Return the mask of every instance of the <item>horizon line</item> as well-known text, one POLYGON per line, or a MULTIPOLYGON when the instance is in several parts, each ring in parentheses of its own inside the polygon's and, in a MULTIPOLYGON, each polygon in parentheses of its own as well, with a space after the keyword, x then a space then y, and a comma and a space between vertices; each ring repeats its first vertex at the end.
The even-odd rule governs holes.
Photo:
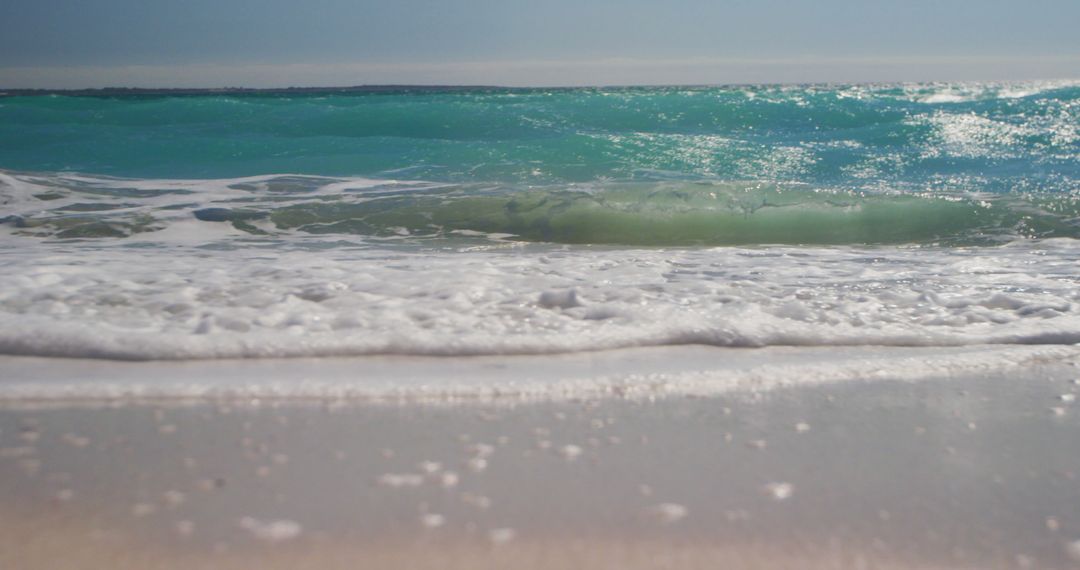
POLYGON ((538 88, 757 85, 803 84, 925 83, 947 81, 1006 81, 1067 80, 1080 78, 1080 54, 1043 56, 874 56, 754 58, 689 57, 647 59, 618 57, 565 60, 502 60, 442 62, 238 63, 197 63, 71 66, 0 66, 0 84, 9 84, 7 91, 25 90, 82 91, 112 89, 178 90, 187 89, 343 89, 355 87, 538 88))
POLYGON ((222 86, 174 87, 143 87, 115 86, 59 88, 7 88, 0 86, 0 98, 16 96, 83 95, 194 95, 216 93, 259 94, 302 92, 316 93, 323 92, 341 92, 372 93, 416 90, 421 91, 433 91, 507 90, 512 91, 546 90, 607 89, 673 88, 684 89, 703 89, 733 87, 864 86, 1006 83, 1037 83, 1041 82, 1069 84, 1080 83, 1079 77, 1050 77, 1016 80, 967 80, 887 81, 799 81, 660 84, 613 84, 524 86, 489 84, 429 84, 425 83, 330 85, 315 86, 287 85, 264 87, 222 86))

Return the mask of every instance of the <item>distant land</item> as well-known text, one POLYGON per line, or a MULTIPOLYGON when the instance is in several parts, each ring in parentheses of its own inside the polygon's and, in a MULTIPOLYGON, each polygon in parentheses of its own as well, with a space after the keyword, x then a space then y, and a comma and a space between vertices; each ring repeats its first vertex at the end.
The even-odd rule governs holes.
POLYGON ((449 92, 515 89, 506 87, 479 85, 364 85, 363 86, 329 87, 246 88, 242 87, 206 88, 137 88, 117 87, 74 89, 0 89, 0 97, 61 95, 70 96, 94 96, 99 97, 122 96, 174 96, 220 94, 283 94, 306 93, 389 93, 412 92, 449 92))

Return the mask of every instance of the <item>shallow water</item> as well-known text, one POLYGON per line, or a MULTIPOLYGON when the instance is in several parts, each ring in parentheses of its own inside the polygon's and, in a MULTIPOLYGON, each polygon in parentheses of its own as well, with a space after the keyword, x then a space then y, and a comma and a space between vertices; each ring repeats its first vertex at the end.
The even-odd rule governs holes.
POLYGON ((141 359, 401 354, 462 355, 545 353, 662 345, 760 346, 1070 344, 1080 341, 1076 263, 1079 257, 1080 89, 1074 81, 1037 83, 678 88, 467 90, 410 92, 74 97, 11 97, 0 99, 0 354, 141 359))

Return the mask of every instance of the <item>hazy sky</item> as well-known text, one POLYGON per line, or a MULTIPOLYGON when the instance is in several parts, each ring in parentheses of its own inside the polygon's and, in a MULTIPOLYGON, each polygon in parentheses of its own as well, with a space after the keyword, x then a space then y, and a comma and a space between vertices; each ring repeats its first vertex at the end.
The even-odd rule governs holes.
POLYGON ((2 0, 0 7, 4 30, 0 37, 0 87, 289 85, 399 83, 513 84, 710 83, 753 81, 819 81, 1061 78, 1080 77, 1080 0, 413 0, 2 0))

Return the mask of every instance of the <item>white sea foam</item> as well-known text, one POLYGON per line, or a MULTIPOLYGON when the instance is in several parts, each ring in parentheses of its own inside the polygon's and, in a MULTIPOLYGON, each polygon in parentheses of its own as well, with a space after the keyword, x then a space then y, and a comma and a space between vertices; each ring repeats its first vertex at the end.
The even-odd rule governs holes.
POLYGON ((0 284, 0 354, 138 359, 334 356, 377 354, 458 355, 555 353, 640 346, 699 344, 722 346, 950 346, 980 344, 1070 344, 1080 342, 1080 290, 1075 269, 1080 259, 1080 245, 1072 239, 976 248, 799 248, 795 247, 640 250, 522 246, 471 252, 342 248, 322 251, 252 248, 220 250, 181 246, 134 248, 72 244, 63 248, 30 242, 3 251, 0 284))
POLYGON ((982 100, 1005 99, 1015 99, 1035 96, 1049 91, 1077 86, 1080 82, 1073 80, 1056 80, 1052 81, 1002 82, 952 83, 912 83, 903 85, 904 98, 924 104, 939 104, 962 103, 982 100))
MULTIPOLYGON (((4 215, 31 218, 41 214, 61 212, 72 206, 90 204, 105 208, 110 217, 152 216, 157 222, 154 230, 161 231, 192 220, 192 210, 208 206, 244 207, 253 199, 271 198, 277 207, 310 202, 330 197, 342 203, 363 201, 385 193, 413 190, 430 190, 446 186, 438 183, 355 177, 347 178, 334 178, 289 174, 275 174, 223 179, 124 179, 68 173, 41 175, 0 171, 0 202, 4 215)), ((155 233, 154 240, 162 240, 164 236, 155 233)))
MULTIPOLYGON (((118 239, 70 240, 29 235, 35 228, 12 220, 0 241, 0 356, 0 402, 151 398, 367 398, 371 399, 552 398, 600 394, 653 396, 671 393, 703 393, 882 377, 909 379, 1003 369, 1027 362, 1075 359, 1080 341, 1080 242, 1069 239, 1015 242, 995 247, 759 247, 636 249, 520 243, 509 236, 462 230, 438 242, 381 236, 293 234, 256 235, 229 224, 199 221, 191 210, 207 205, 249 208, 252 198, 280 205, 328 197, 337 201, 436 188, 430 183, 282 175, 208 181, 122 180, 73 175, 0 174, 0 198, 7 214, 32 218, 45 210, 98 201, 134 216, 151 210, 162 227, 118 239), (23 357, 142 360, 265 359, 244 362, 123 365, 103 362, 98 376, 87 362, 23 357), (377 355, 444 356, 560 355, 556 358, 486 360, 409 358, 389 364, 377 355), (688 346, 771 347, 768 352, 713 350, 678 364, 688 346), (625 348, 618 358, 634 364, 595 368, 605 358, 582 353, 625 348), (362 359, 280 361, 281 357, 354 357, 362 359), (875 346, 899 348, 879 355, 875 346)), ((940 113, 919 118, 939 131, 944 151, 960 156, 1007 154, 1010 145, 1030 133, 988 118, 940 113)), ((1075 127, 1054 132, 1069 144, 1076 141, 1075 127)))

